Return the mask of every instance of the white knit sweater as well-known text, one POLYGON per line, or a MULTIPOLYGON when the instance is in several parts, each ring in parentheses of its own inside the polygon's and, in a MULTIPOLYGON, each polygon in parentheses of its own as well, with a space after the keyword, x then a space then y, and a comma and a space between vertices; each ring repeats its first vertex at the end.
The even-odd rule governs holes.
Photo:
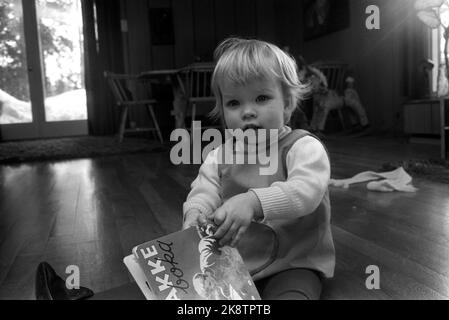
MULTIPOLYGON (((330 177, 330 163, 325 149, 319 141, 309 135, 295 142, 287 154, 286 161, 286 166, 288 173, 287 181, 275 182, 270 187, 250 189, 255 192, 259 199, 263 210, 264 221, 295 218, 301 217, 313 212, 320 203, 327 189, 330 177)), ((198 176, 191 185, 191 190, 183 207, 184 216, 192 209, 196 209, 205 214, 210 215, 223 204, 220 194, 220 178, 218 172, 218 162, 219 148, 210 153, 200 168, 198 176)), ((291 132, 290 128, 286 126, 280 130, 279 139, 291 132)))

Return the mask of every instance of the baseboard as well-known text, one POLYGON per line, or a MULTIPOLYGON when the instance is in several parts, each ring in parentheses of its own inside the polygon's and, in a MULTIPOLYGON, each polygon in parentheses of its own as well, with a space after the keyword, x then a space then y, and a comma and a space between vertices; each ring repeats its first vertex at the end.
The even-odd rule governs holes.
POLYGON ((419 144, 438 145, 440 145, 440 138, 438 137, 410 137, 409 140, 410 143, 419 144))

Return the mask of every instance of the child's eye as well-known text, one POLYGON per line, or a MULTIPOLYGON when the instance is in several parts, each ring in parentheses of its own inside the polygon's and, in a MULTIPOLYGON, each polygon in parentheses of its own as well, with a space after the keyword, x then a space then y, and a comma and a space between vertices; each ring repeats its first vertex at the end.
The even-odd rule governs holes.
POLYGON ((231 100, 227 102, 226 105, 226 106, 231 107, 237 106, 239 104, 237 100, 231 100))
POLYGON ((270 98, 269 96, 265 95, 261 95, 256 98, 256 102, 265 102, 269 100, 270 98))

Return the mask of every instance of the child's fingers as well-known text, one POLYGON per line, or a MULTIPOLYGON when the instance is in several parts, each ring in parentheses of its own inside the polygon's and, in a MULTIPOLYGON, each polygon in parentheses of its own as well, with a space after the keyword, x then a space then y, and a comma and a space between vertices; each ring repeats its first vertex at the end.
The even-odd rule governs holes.
POLYGON ((192 211, 188 213, 187 214, 184 218, 183 227, 183 229, 186 229, 197 224, 197 221, 199 213, 200 212, 192 211))
POLYGON ((186 229, 190 228, 190 227, 198 225, 197 224, 197 220, 195 219, 190 218, 186 220, 183 225, 183 230, 186 229))
POLYGON ((207 224, 207 220, 205 216, 206 215, 200 214, 198 217, 198 224, 201 226, 203 226, 207 224))
POLYGON ((238 244, 241 238, 247 229, 247 226, 244 226, 240 227, 232 241, 230 245, 232 247, 236 247, 238 244))
POLYGON ((213 219, 214 223, 219 226, 220 225, 225 221, 226 216, 226 212, 223 208, 222 206, 215 211, 213 219))
POLYGON ((223 237, 228 231, 232 224, 232 222, 230 219, 226 219, 218 228, 216 232, 214 234, 214 238, 218 239, 219 240, 223 238, 223 237))
POLYGON ((186 217, 183 223, 183 229, 188 229, 186 228, 190 227, 190 225, 192 221, 193 220, 189 217, 186 217))
POLYGON ((239 227, 236 223, 233 223, 222 238, 221 238, 220 242, 219 242, 221 246, 227 245, 233 238, 235 235, 235 234, 239 227))

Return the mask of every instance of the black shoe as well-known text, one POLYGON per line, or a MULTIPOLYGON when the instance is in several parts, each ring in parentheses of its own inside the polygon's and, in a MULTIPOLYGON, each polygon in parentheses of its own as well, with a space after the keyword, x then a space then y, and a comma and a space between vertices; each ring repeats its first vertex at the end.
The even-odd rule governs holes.
POLYGON ((93 291, 89 289, 84 287, 80 287, 79 289, 68 289, 65 282, 62 278, 58 276, 54 270, 49 264, 45 262, 41 262, 38 267, 36 272, 35 285, 35 294, 36 300, 79 300, 88 298, 94 295, 93 291))

